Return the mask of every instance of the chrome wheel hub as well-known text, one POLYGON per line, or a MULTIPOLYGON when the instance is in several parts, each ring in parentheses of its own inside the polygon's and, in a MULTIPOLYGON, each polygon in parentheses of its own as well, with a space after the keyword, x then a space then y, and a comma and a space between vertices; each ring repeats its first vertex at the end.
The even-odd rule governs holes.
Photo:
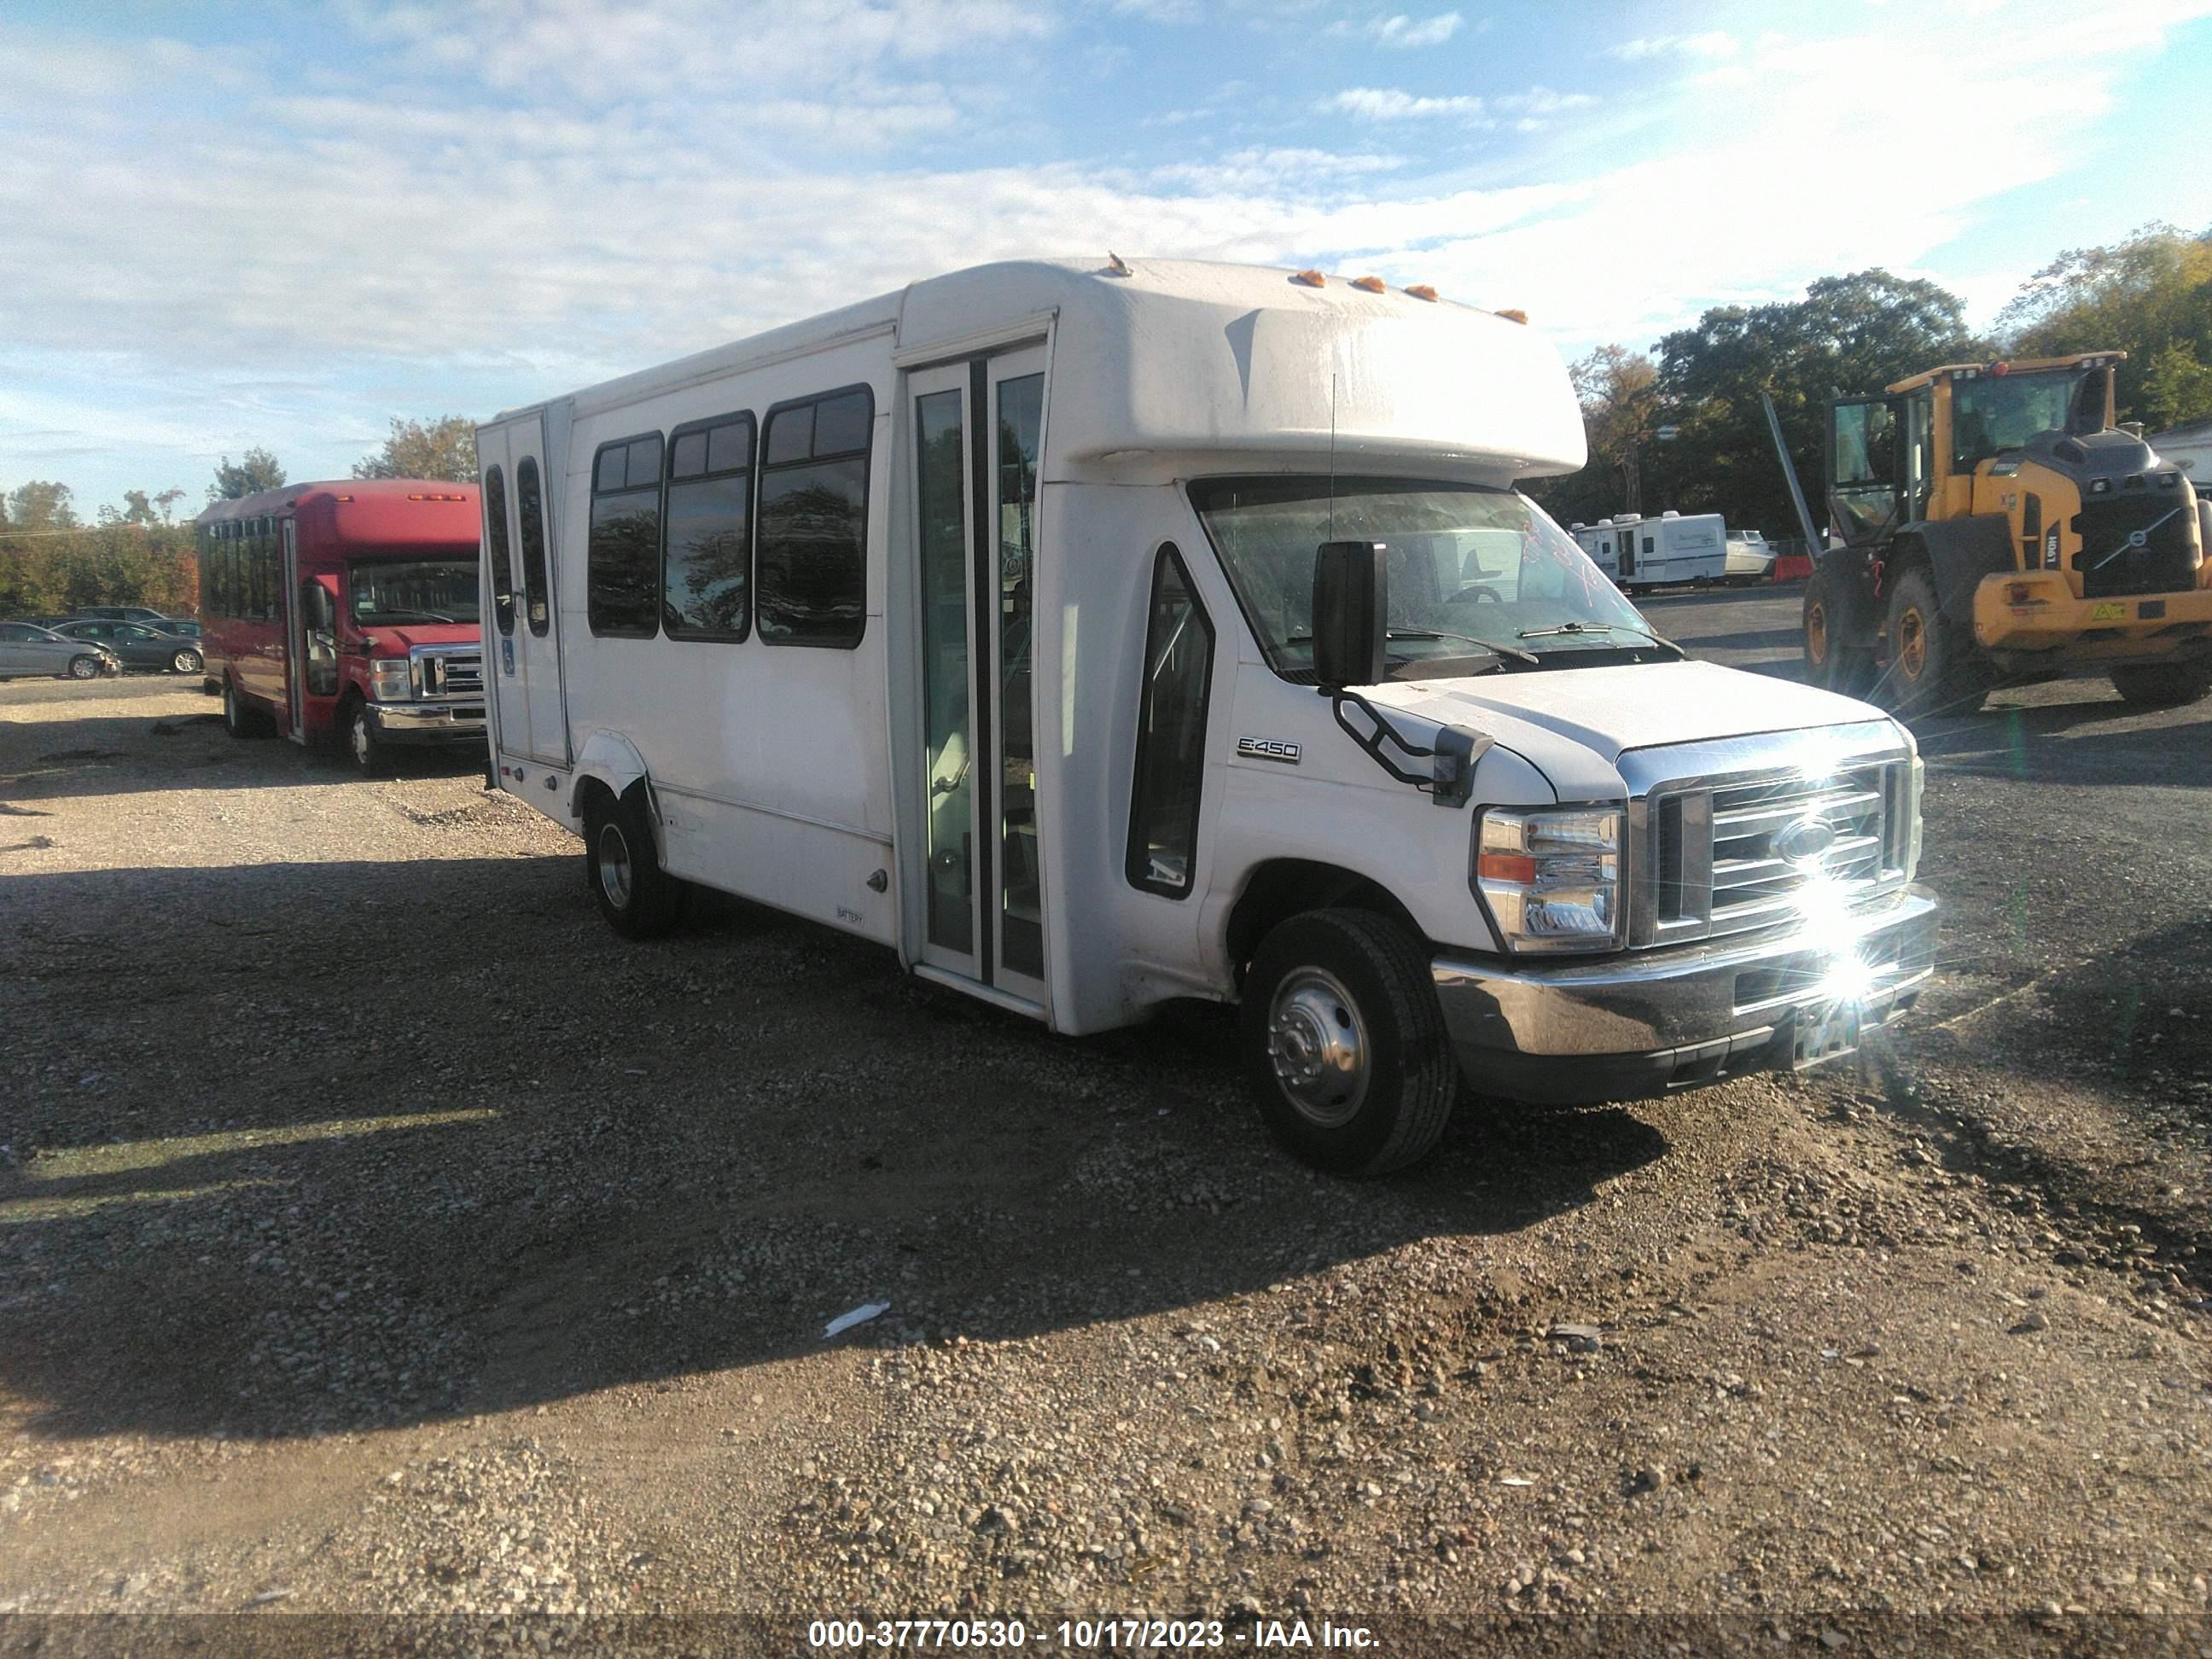
POLYGON ((1290 973, 1279 986, 1270 1007, 1267 1027, 1268 1057, 1284 1096, 1303 1116, 1324 1129, 1341 1127, 1359 1111, 1368 1084, 1371 1047, 1357 1006, 1342 982, 1323 969, 1306 966, 1290 973))
POLYGON ((609 823, 600 831, 596 854, 600 884, 610 903, 618 909, 628 909, 630 902, 631 891, 630 860, 624 838, 617 827, 609 823))
POLYGON ((356 711, 351 728, 350 735, 352 750, 357 763, 366 767, 370 758, 373 740, 368 717, 364 709, 356 711))

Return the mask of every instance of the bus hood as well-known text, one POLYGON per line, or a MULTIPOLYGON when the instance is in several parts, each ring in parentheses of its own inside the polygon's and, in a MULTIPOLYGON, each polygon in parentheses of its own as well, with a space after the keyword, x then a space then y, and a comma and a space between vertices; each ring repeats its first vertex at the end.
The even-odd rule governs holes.
POLYGON ((416 646, 447 646, 479 643, 481 629, 475 623, 422 623, 402 625, 371 623, 362 632, 370 642, 370 654, 390 657, 408 654, 416 646))
POLYGON ((1778 678, 1700 661, 1499 673, 1473 678, 1385 684, 1364 692, 1374 703, 1439 724, 1468 727, 1520 754, 1547 775, 1565 799, 1602 799, 1617 794, 1621 787, 1614 765, 1626 751, 1671 744, 1886 720, 1883 712, 1853 699, 1778 678))

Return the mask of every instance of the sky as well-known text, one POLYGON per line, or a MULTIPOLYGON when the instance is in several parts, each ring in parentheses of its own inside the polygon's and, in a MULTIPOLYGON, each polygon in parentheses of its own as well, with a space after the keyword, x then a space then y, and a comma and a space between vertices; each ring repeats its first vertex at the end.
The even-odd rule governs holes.
POLYGON ((1610 341, 1642 349, 1709 307, 1794 297, 1814 277, 1878 265, 1945 283, 1985 326, 2027 277, 2063 249, 2112 241, 2148 221, 2212 226, 2212 0, 1831 0, 1697 4, 1592 0, 1512 8, 1438 0, 1406 9, 1345 0, 475 0, 204 5, 125 0, 12 0, 0 27, 0 490, 34 477, 68 483, 83 514, 133 489, 185 488, 196 511, 219 457, 270 448, 295 481, 345 476, 400 417, 483 416, 973 264, 1035 254, 1221 258, 1431 283, 1449 298, 1525 311, 1571 356, 1610 341))

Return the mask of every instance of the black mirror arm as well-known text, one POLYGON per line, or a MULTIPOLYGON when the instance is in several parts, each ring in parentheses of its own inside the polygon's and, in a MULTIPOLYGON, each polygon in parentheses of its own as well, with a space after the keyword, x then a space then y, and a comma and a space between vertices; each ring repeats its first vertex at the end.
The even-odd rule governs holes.
POLYGON ((1350 688, 1325 686, 1316 689, 1331 701, 1334 721, 1365 754, 1395 780, 1429 793, 1435 805, 1464 809, 1471 798, 1474 764, 1496 740, 1461 726, 1441 726, 1434 747, 1423 747, 1407 739, 1369 699, 1350 688), (1407 759, 1431 763, 1425 773, 1407 769, 1384 751, 1386 740, 1407 759), (1366 716, 1373 729, 1364 733, 1346 717, 1347 703, 1366 716))

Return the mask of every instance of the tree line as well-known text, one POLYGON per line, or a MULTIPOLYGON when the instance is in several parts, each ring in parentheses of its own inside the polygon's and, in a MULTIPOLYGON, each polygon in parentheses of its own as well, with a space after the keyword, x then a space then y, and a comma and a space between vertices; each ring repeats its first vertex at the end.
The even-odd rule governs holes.
MULTIPOLYGON (((121 506, 102 505, 88 524, 78 513, 71 487, 56 481, 33 480, 0 493, 0 617, 59 613, 98 604, 141 604, 175 616, 197 611, 198 579, 196 536, 191 523, 176 520, 185 489, 125 490, 121 506)), ((477 476, 473 422, 466 416, 449 416, 427 422, 394 420, 384 445, 353 465, 355 478, 414 477, 471 483, 477 476)), ((253 447, 235 461, 223 454, 204 495, 208 506, 277 489, 289 481, 286 469, 272 452, 253 447)))
POLYGON ((1877 393, 1887 385, 1942 364, 2118 349, 2128 353, 2115 378, 2118 420, 2141 422, 2148 433, 2212 416, 2212 231, 2193 235, 2155 223, 2113 246, 2068 250, 2030 278, 1984 336, 1967 328, 1961 298, 1936 283, 1876 269, 1814 281, 1802 300, 1709 309, 1692 325, 1667 334, 1646 354, 1616 344, 1600 347, 1571 366, 1589 434, 1589 463, 1578 473, 1536 483, 1531 490, 1561 522, 1591 521, 1629 509, 1633 493, 1642 511, 1721 512, 1731 527, 1760 527, 1771 538, 1797 534, 1796 521, 1759 398, 1771 392, 1796 471, 1819 521, 1827 404, 1833 397, 1877 393))

